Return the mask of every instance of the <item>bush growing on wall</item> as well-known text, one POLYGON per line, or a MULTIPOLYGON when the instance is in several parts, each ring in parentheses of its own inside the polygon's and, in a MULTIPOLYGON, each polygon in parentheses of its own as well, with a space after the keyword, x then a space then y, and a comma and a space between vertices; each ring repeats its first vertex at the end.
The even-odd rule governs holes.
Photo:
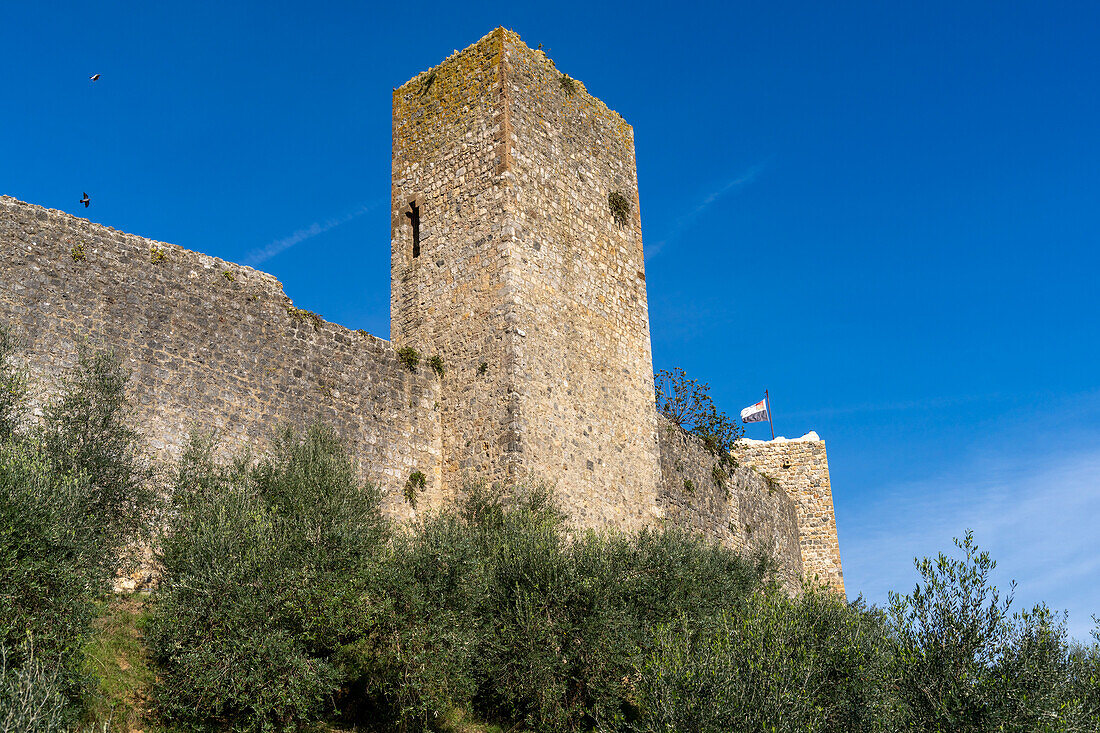
POLYGON ((735 420, 717 409, 709 394, 709 385, 698 380, 688 378, 683 369, 674 368, 670 371, 659 370, 654 378, 657 409, 672 422, 700 438, 708 451, 727 463, 733 463, 730 453, 736 441, 743 435, 743 427, 735 420))

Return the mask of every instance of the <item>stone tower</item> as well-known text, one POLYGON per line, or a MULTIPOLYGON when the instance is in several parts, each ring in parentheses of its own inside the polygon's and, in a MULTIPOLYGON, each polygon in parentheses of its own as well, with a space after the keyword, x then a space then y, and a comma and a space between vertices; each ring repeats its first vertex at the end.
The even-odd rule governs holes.
POLYGON ((529 49, 515 33, 500 28, 396 89, 393 96, 391 341, 443 359, 441 500, 455 496, 467 480, 552 483, 561 506, 579 525, 636 527, 653 519, 660 471, 651 350, 632 127, 556 68, 543 52, 529 49), (612 212, 611 198, 625 200, 629 207, 612 212))

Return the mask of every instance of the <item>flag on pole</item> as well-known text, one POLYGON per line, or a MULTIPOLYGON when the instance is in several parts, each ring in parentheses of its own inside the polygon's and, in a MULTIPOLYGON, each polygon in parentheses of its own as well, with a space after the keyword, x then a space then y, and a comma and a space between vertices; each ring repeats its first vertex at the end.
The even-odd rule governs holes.
POLYGON ((761 401, 742 410, 740 414, 741 420, 744 423, 770 421, 770 417, 766 400, 761 401))

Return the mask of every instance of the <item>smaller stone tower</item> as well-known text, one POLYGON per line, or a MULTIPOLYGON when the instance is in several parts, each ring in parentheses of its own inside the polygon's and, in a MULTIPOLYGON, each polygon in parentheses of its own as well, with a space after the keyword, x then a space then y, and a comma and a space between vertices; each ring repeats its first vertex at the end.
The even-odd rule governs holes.
POLYGON ((772 479, 793 499, 796 506, 801 559, 804 575, 843 593, 844 583, 825 443, 812 431, 801 438, 789 440, 757 441, 747 440, 739 441, 735 454, 743 464, 757 469, 772 479))
POLYGON ((442 356, 446 369, 442 403, 444 495, 453 496, 469 478, 553 483, 562 506, 580 525, 640 526, 654 519, 659 469, 651 352, 632 127, 510 31, 499 29, 395 90, 393 99, 392 268, 391 332, 394 345, 442 356))

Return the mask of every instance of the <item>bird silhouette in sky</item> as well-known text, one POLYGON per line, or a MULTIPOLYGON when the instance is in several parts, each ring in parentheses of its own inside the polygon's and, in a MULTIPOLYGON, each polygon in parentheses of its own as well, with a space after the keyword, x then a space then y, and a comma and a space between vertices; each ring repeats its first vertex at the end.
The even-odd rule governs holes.
POLYGON ((85 207, 85 208, 89 207, 90 203, 90 198, 86 192, 83 192, 83 197, 80 201, 85 207))
POLYGON ((100 73, 97 73, 89 77, 90 80, 94 82, 98 81, 100 77, 100 73))

